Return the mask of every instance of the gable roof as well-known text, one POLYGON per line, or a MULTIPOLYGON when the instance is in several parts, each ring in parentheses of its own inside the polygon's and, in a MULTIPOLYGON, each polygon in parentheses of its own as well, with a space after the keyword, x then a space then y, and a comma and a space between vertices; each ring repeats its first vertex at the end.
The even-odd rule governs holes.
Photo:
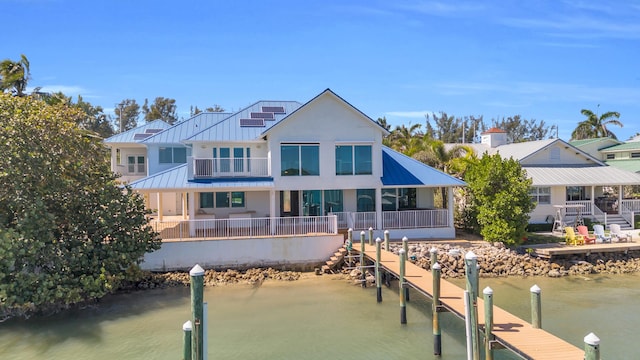
POLYGON ((627 143, 623 143, 616 145, 615 145, 599 150, 606 153, 607 152, 611 152, 626 151, 639 150, 640 152, 640 142, 625 142, 627 143))
POLYGON ((395 151, 385 146, 382 147, 383 173, 381 180, 384 186, 417 186, 424 185, 436 187, 459 186, 466 186, 465 182, 445 173, 431 167, 417 160, 395 151))
POLYGON ((179 143, 183 140, 223 120, 231 115, 231 113, 217 112, 203 112, 194 116, 179 123, 175 124, 171 127, 162 131, 143 140, 142 142, 146 144, 155 143, 179 143))
POLYGON ((139 143, 148 137, 152 136, 152 135, 171 127, 171 125, 163 121, 158 119, 144 124, 135 128, 112 136, 104 140, 105 143, 139 143), (145 135, 142 134, 149 134, 145 135))
POLYGON ((628 171, 637 173, 640 172, 640 159, 622 159, 618 160, 612 159, 614 160, 607 160, 604 162, 608 165, 628 171))
MULTIPOLYGON (((187 143, 205 141, 226 142, 258 140, 265 131, 281 121, 301 106, 300 102, 294 101, 259 101, 235 113, 203 130, 182 140, 187 143), (252 114, 263 113, 263 107, 282 107, 284 112, 273 113, 273 119, 264 119, 262 122, 265 126, 241 126, 241 120, 246 119, 252 119, 252 114)), ((255 120, 262 120, 259 118, 253 118, 255 120)))
POLYGON ((568 141, 571 145, 579 148, 586 145, 601 143, 601 144, 606 147, 611 145, 608 143, 619 143, 621 142, 617 140, 610 137, 602 137, 598 138, 594 138, 577 140, 568 141))
POLYGON ((383 136, 391 134, 390 132, 382 126, 376 121, 372 119, 357 108, 348 102, 331 90, 328 88, 301 106, 297 109, 291 114, 287 115, 284 119, 268 129, 263 132, 266 134, 273 128, 285 122, 289 119, 299 110, 310 105, 314 102, 321 97, 325 95, 329 95, 333 97, 343 104, 359 113, 362 117, 366 119, 375 125, 383 134, 383 136))

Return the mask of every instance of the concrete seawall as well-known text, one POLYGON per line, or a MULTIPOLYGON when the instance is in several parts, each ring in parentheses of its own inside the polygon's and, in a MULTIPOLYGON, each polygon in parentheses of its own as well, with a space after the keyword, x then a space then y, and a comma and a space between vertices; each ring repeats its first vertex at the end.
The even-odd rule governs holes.
POLYGON ((204 269, 246 269, 256 267, 271 267, 279 269, 307 271, 324 263, 344 242, 344 235, 293 236, 268 238, 245 238, 183 241, 164 241, 160 250, 145 254, 141 269, 152 271, 164 271, 187 270, 199 263, 204 269))

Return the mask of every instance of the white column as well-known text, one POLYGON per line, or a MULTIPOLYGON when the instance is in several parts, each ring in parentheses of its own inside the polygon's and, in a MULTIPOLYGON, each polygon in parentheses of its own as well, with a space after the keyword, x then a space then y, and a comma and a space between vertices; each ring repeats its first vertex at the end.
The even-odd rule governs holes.
POLYGON ((115 147, 111 147, 111 171, 115 173, 117 168, 117 150, 115 147))
POLYGON ((375 200, 376 222, 376 227, 378 230, 382 230, 383 226, 382 217, 382 188, 378 186, 375 190, 375 200))
POLYGON ((181 193, 182 197, 182 216, 183 220, 186 220, 188 218, 188 214, 187 203, 188 203, 187 198, 188 194, 185 192, 183 192, 181 193))
POLYGON ((595 215, 595 212, 596 214, 594 207, 595 209, 595 186, 591 186, 591 197, 590 195, 591 203, 591 215, 595 215))
POLYGON ((275 234, 276 230, 276 224, 274 220, 276 216, 277 212, 276 211, 276 192, 274 189, 270 189, 269 192, 269 216, 271 219, 270 223, 271 225, 271 234, 275 234))
POLYGON ((453 187, 447 187, 446 189, 447 193, 448 211, 449 223, 449 227, 453 228, 454 226, 454 204, 453 187))
POLYGON ((163 221, 163 204, 162 202, 163 194, 162 192, 158 192, 157 195, 158 214, 158 221, 163 221))
POLYGON ((195 195, 195 191, 194 193, 193 191, 188 193, 189 200, 188 203, 188 208, 189 220, 191 220, 189 224, 189 233, 191 237, 195 237, 196 235, 196 227, 194 222, 192 221, 196 220, 195 211, 195 201, 196 203, 195 195))

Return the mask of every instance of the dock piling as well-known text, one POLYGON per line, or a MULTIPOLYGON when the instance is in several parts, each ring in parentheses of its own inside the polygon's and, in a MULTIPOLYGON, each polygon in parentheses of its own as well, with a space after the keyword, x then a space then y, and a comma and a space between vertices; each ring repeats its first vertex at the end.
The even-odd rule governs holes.
MULTIPOLYGON (((405 253, 405 262, 408 258, 408 253, 409 255, 408 248, 408 239, 406 236, 402 238, 402 246, 405 253)), ((405 299, 406 302, 410 301, 409 294, 409 287, 404 287, 405 299)))
POLYGON ((441 355, 441 350, 442 346, 441 341, 441 333, 439 321, 440 293, 441 266, 436 262, 432 265, 433 285, 432 310, 434 345, 434 355, 441 355))
POLYGON ((353 246, 353 229, 349 228, 347 232, 347 240, 346 242, 348 254, 348 258, 349 268, 353 267, 352 259, 352 255, 351 251, 353 246))
POLYGON ((485 328, 485 360, 493 360, 493 350, 492 346, 493 338, 492 330, 493 326, 493 291, 490 287, 486 287, 483 291, 484 298, 485 328))
POLYGON ((386 230, 385 229, 384 234, 385 250, 388 251, 390 251, 390 234, 388 230, 386 230))
POLYGON ((182 328, 184 333, 183 338, 183 360, 192 360, 191 345, 192 329, 192 325, 191 321, 188 321, 184 323, 182 328))
POLYGON ((537 329, 541 328, 542 319, 541 310, 541 289, 537 285, 533 285, 530 289, 531 295, 531 307, 532 327, 537 329))
POLYGON ((374 245, 373 234, 374 231, 372 227, 371 226, 368 230, 368 232, 369 238, 368 236, 369 245, 374 245))
POLYGON ((477 278, 478 274, 477 273, 478 269, 477 264, 477 256, 470 250, 465 256, 466 283, 469 299, 470 308, 469 310, 471 330, 471 336, 473 356, 473 360, 479 360, 480 355, 479 348, 478 316, 477 301, 478 295, 478 291, 477 287, 478 283, 477 278))
POLYGON ((361 247, 360 256, 360 264, 362 283, 361 287, 366 288, 366 275, 364 259, 365 259, 365 232, 361 230, 360 237, 360 243, 361 247))
POLYGON ((406 305, 404 288, 405 268, 406 255, 404 249, 400 249, 399 252, 400 263, 399 274, 399 288, 400 308, 401 312, 400 313, 400 320, 401 324, 407 324, 406 313, 406 305))
POLYGON ((377 297, 377 302, 382 302, 381 273, 380 265, 381 259, 381 244, 382 240, 378 237, 376 240, 376 251, 375 274, 376 279, 377 297))
POLYGON ((204 277, 205 271, 200 265, 196 264, 190 271, 191 301, 192 319, 192 323, 195 329, 192 333, 191 340, 191 346, 192 360, 203 360, 204 358, 203 352, 204 348, 204 329, 203 306, 203 295, 204 277))
POLYGON ((436 247, 433 247, 429 249, 430 255, 430 265, 433 266, 436 262, 437 264, 438 250, 436 247))
POLYGON ((585 349, 585 355, 584 360, 600 360, 600 351, 599 346, 600 340, 593 332, 584 337, 585 349))

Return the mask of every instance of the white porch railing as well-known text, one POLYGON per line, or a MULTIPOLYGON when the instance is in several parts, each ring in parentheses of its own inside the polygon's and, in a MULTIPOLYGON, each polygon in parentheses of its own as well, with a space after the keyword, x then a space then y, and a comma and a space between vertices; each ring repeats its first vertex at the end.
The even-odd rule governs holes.
POLYGON ((377 229, 430 228, 447 227, 451 227, 448 211, 447 209, 436 209, 432 210, 382 211, 382 223, 380 227, 377 227, 376 212, 337 212, 332 214, 337 216, 338 227, 342 229, 350 228, 354 230, 366 230, 370 227, 377 229))
POLYGON ((634 213, 640 212, 640 200, 636 199, 624 199, 623 201, 622 199, 620 210, 621 208, 621 212, 636 212, 634 213))
POLYGON ((261 177, 270 176, 269 158, 196 158, 190 157, 188 160, 189 172, 193 179, 228 177, 261 177))
POLYGON ((450 227, 448 210, 444 209, 438 209, 436 210, 422 210, 400 211, 387 211, 382 213, 383 217, 382 220, 384 229, 422 228, 450 227))
MULTIPOLYGON (((591 200, 584 200, 580 201, 566 201, 566 205, 584 205, 581 209, 581 214, 584 215, 593 215, 593 204, 591 200)), ((566 215, 570 216, 574 216, 577 215, 578 210, 575 208, 566 208, 566 215)))
POLYGON ((163 240, 169 239, 176 240, 226 238, 234 237, 281 236, 317 234, 337 234, 337 216, 327 216, 299 217, 255 218, 214 219, 171 221, 158 221, 152 220, 150 224, 163 240))

